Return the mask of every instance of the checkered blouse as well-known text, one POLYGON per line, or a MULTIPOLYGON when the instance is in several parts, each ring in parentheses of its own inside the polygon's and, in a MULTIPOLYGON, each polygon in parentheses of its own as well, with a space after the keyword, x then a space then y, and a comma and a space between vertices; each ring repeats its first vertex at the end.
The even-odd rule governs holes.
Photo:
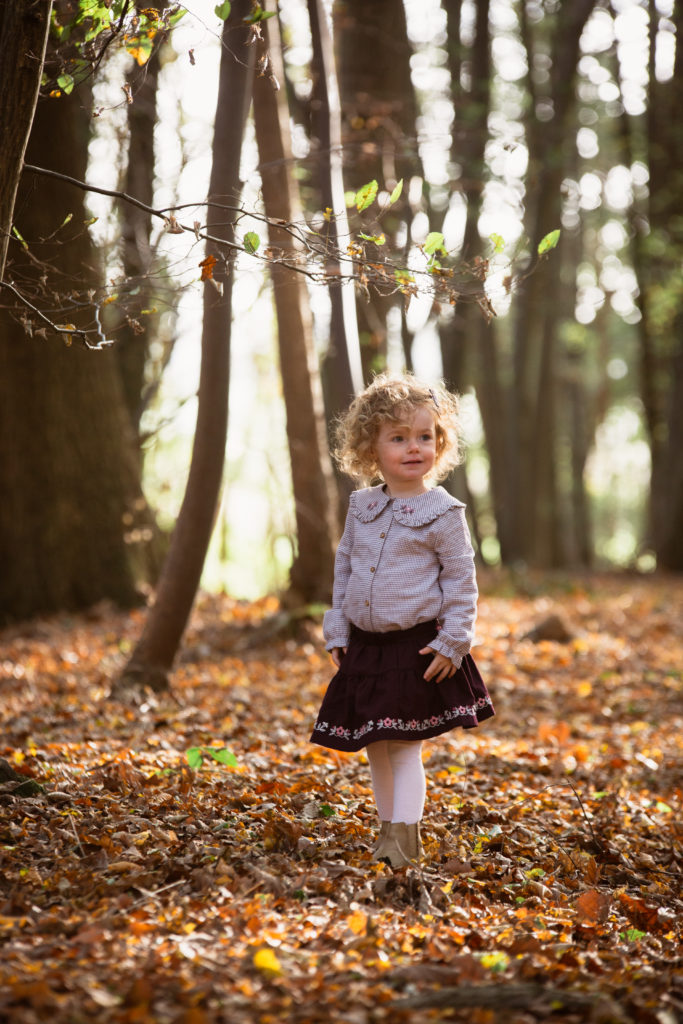
POLYGON ((411 498, 392 498, 379 486, 352 492, 345 528, 336 554, 333 606, 325 615, 323 626, 327 650, 348 645, 351 622, 365 631, 382 632, 406 628, 438 618, 440 629, 429 646, 450 658, 457 668, 470 649, 473 639, 478 594, 474 566, 474 555, 465 518, 464 505, 439 486, 411 498))

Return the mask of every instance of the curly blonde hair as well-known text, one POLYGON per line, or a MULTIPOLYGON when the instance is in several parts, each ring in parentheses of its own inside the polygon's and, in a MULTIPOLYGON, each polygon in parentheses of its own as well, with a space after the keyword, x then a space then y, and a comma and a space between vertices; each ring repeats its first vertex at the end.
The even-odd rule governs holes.
POLYGON ((369 386, 353 400, 347 411, 338 420, 336 432, 336 445, 333 454, 341 470, 363 485, 369 485, 382 479, 375 450, 376 443, 380 428, 386 422, 400 422, 407 417, 411 420, 418 408, 426 408, 435 418, 436 457, 434 467, 427 479, 434 482, 444 479, 453 468, 462 461, 462 453, 458 398, 441 385, 431 388, 410 374, 398 376, 385 373, 375 377, 369 386))

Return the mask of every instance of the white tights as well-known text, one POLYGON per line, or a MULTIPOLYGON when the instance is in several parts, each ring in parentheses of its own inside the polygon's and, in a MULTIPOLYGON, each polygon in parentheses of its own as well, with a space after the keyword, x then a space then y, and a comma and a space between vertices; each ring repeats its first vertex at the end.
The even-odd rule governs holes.
POLYGON ((421 754, 422 742, 416 741, 381 740, 367 745, 366 752, 370 764, 373 789, 380 819, 411 824, 419 821, 422 816, 426 793, 426 783, 421 754))

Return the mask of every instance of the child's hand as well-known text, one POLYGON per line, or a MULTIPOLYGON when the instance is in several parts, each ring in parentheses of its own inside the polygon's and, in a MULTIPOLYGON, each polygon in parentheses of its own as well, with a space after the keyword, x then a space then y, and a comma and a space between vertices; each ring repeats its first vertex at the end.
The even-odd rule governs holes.
POLYGON ((330 652, 333 661, 337 668, 339 668, 341 664, 342 657, 346 654, 347 648, 345 647, 336 647, 338 648, 333 648, 330 652))
POLYGON ((427 681, 434 679, 438 683, 450 677, 456 672, 456 668, 451 659, 429 647, 425 647, 418 652, 422 655, 435 654, 423 677, 427 681))

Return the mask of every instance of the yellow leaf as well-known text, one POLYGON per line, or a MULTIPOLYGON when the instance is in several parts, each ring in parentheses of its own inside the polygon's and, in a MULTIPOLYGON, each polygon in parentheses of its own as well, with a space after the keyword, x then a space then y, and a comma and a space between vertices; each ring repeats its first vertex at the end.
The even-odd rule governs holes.
POLYGON ((139 66, 143 66, 148 60, 150 56, 150 51, 146 50, 142 47, 129 47, 128 51, 135 60, 139 66))
POLYGON ((357 935, 365 934, 367 927, 367 915, 361 911, 358 910, 347 917, 346 922, 351 931, 357 935))
POLYGON ((264 948, 257 951, 253 958, 254 966, 265 973, 271 975, 278 975, 282 973, 282 967, 280 962, 272 949, 264 948))

